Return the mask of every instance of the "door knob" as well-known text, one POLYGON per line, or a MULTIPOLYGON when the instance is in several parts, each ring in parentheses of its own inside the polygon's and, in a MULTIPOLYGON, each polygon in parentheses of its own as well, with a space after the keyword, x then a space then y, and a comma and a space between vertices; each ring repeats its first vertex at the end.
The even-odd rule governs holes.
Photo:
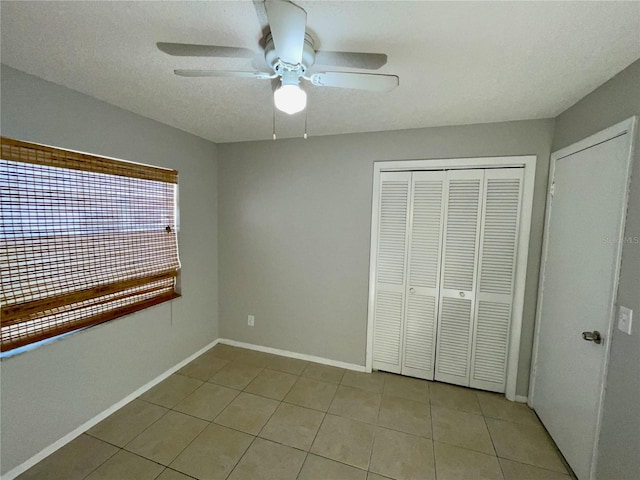
POLYGON ((602 343, 602 339, 601 335, 599 331, 596 330, 592 332, 582 332, 582 338, 586 341, 591 341, 597 344, 601 344, 602 343))
POLYGON ((415 290, 414 288, 410 288, 409 291, 409 292, 413 294, 414 292, 415 294, 415 290))

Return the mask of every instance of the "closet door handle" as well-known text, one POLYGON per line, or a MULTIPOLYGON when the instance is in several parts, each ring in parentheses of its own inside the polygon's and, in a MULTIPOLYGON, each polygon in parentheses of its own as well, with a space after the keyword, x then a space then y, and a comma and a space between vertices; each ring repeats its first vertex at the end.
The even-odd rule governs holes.
POLYGON ((415 288, 410 288, 409 291, 411 294, 415 293, 415 288))
POLYGON ((461 291, 459 294, 460 297, 463 298, 465 297, 465 293, 461 291))

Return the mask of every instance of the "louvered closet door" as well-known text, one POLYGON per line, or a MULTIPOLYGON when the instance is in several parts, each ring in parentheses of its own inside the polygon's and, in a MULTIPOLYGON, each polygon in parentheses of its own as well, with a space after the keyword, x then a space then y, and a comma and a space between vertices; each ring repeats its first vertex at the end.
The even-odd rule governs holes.
POLYGON ((472 353, 470 387, 499 392, 504 392, 513 295, 523 177, 523 168, 486 170, 485 179, 483 216, 480 243, 480 252, 472 353))
POLYGON ((408 214, 411 172, 382 172, 380 179, 380 191, 378 207, 378 233, 376 267, 376 284, 374 306, 374 327, 373 368, 401 374, 401 363, 405 294, 406 258, 408 238, 408 214))
POLYGON ((441 286, 436 355, 435 380, 468 386, 470 375, 471 349, 473 329, 472 324, 475 304, 476 270, 480 231, 481 210, 484 182, 484 170, 447 171, 445 219, 442 260, 441 286))
POLYGON ((410 216, 408 268, 402 367, 402 374, 432 380, 434 373, 435 344, 440 277, 442 224, 443 224, 443 193, 446 171, 432 171, 430 172, 414 172, 412 178, 412 188, 410 216))

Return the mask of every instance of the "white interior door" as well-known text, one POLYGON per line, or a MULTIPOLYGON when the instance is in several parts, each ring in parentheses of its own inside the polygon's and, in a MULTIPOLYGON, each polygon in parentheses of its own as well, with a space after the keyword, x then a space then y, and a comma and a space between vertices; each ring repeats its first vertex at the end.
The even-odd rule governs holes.
POLYGON ((552 183, 545 235, 545 250, 538 316, 538 329, 532 405, 580 480, 593 479, 595 455, 601 411, 601 404, 619 267, 622 235, 627 198, 631 134, 627 132, 613 138, 602 133, 552 155, 552 183), (602 344, 584 340, 582 332, 601 332, 602 344))
POLYGON ((473 330, 471 369, 469 386, 480 389, 498 392, 505 392, 507 359, 513 306, 513 300, 523 179, 524 171, 520 168, 485 170, 483 211, 482 215, 478 267, 478 277, 473 330))
POLYGON ((439 313, 437 331, 435 380, 467 386, 469 385, 472 338, 472 326, 475 301, 478 248, 480 233, 481 207, 484 185, 484 170, 461 170, 447 172, 445 218, 443 241, 442 266, 439 313))
POLYGON ((401 362, 406 282, 406 257, 408 222, 408 212, 410 193, 411 172, 382 172, 380 182, 380 191, 378 207, 378 219, 376 283, 374 306, 373 368, 401 374, 401 362))
POLYGON ((441 249, 444 203, 443 195, 446 171, 413 172, 412 178, 409 238, 409 252, 406 301, 406 315, 404 333, 404 344, 402 366, 402 374, 426 379, 433 380, 438 300, 439 296, 441 249))

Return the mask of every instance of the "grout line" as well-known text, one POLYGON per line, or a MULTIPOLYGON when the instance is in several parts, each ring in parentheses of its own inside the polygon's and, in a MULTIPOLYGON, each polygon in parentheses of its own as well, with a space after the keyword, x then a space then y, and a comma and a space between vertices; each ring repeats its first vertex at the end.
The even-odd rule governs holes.
POLYGON ((190 479, 197 480, 197 478, 174 469, 169 467, 165 467, 163 471, 158 474, 158 476, 156 476, 154 480, 156 480, 167 471, 172 471, 184 476, 188 477, 190 479))
MULTIPOLYGON (((308 458, 311 453, 311 450, 315 442, 319 432, 322 427, 323 424, 326 417, 326 412, 322 412, 323 416, 319 426, 315 433, 314 437, 309 446, 309 448, 306 452, 305 458, 300 469, 297 476, 296 475, 296 479, 299 479, 301 473, 308 458)), ((303 408, 305 407, 300 407, 303 408)))
MULTIPOLYGON (((347 463, 343 461, 337 460, 333 458, 328 457, 320 453, 312 452, 308 452, 309 454, 314 455, 323 459, 329 460, 329 461, 352 468, 356 469, 361 472, 364 472, 366 475, 369 471, 357 466, 347 463)), ((385 478, 390 478, 390 480, 394 480, 389 477, 382 476, 385 478)), ((375 474, 377 473, 375 472, 370 472, 375 474)), ((381 474, 376 474, 379 475, 381 474)), ((335 479, 330 479, 333 480, 335 479)))
MULTIPOLYGON (((229 474, 224 478, 227 479, 232 475, 234 471, 247 453, 251 448, 255 442, 258 437, 254 435, 253 439, 247 448, 239 458, 232 468, 229 472, 229 474)), ((242 432, 245 433, 247 432, 242 432)))
MULTIPOLYGON (((118 447, 118 450, 114 453, 108 457, 102 462, 98 465, 85 476, 83 478, 85 479, 107 462, 121 451, 123 449, 120 447, 118 447)), ((78 437, 76 438, 78 438, 82 436, 82 434, 78 437)), ((103 443, 107 443, 109 442, 105 442, 103 443)), ((96 437, 91 437, 94 438, 96 437)))
POLYGON ((367 472, 371 472, 371 467, 373 455, 378 428, 383 399, 383 394, 385 387, 386 379, 383 375, 382 380, 382 388, 380 394, 380 399, 378 407, 378 410, 374 427, 374 432, 373 436, 370 450, 369 455, 369 459, 367 468, 367 472))
MULTIPOLYGON (((271 419, 275 414, 278 410, 280 406, 282 403, 281 399, 279 402, 278 400, 278 404, 271 414, 270 413, 269 417, 264 423, 256 435, 257 438, 262 432, 271 419)), ((290 448, 294 448, 296 447, 292 447, 290 448)), ((264 439, 267 440, 269 439, 264 439)))
MULTIPOLYGON (((172 463, 198 438, 199 438, 209 425, 206 425, 197 435, 170 460, 168 464, 163 466, 168 467, 172 463)), ((191 417, 199 420, 200 421, 205 421, 196 417, 190 416, 191 417)), ((181 413, 183 412, 179 412, 172 410, 170 410, 176 413, 183 414, 181 413)), ((155 460, 149 459, 147 459, 153 461, 155 460)), ((136 453, 134 452, 129 452, 132 453, 136 453)), ((148 457, 144 457, 142 458, 146 458, 148 457)), ((206 422, 209 423, 210 425, 210 422, 206 422)))
POLYGON ((296 476, 296 480, 298 480, 306 462, 309 455, 309 451, 305 451, 305 455, 304 459, 296 476))
POLYGON ((316 432, 309 448, 309 453, 312 453, 311 450, 315 442, 327 416, 327 412, 323 412, 323 416, 319 426, 316 432))
POLYGON ((435 434, 433 418, 432 400, 431 389, 431 381, 428 385, 428 404, 431 423, 431 438, 432 454, 433 462, 434 480, 437 480, 437 461, 435 453, 435 434))
MULTIPOLYGON (((127 445, 128 445, 163 418, 172 410, 166 407, 161 406, 159 407, 167 409, 163 414, 150 424, 138 433, 134 438, 130 440, 123 446, 119 448, 131 453, 135 453, 126 449, 127 445)), ((154 406, 160 406, 158 405, 144 400, 140 400, 154 406)), ((142 457, 145 458, 147 457, 142 457)))
MULTIPOLYGON (((121 448, 116 454, 120 453, 122 451, 135 456, 146 461, 154 463, 164 468, 161 470, 155 478, 157 478, 168 468, 167 466, 156 461, 145 457, 137 453, 128 451, 123 448, 121 448)), ((109 458, 111 458, 115 457, 115 453, 114 456, 109 458)), ((87 477, 84 478, 88 478, 88 475, 87 477)))
POLYGON ((548 472, 567 477, 570 480, 577 480, 571 473, 562 473, 555 470, 552 470, 548 468, 537 465, 535 465, 518 460, 516 460, 504 457, 498 457, 496 458, 505 460, 529 467, 531 467, 548 472))
POLYGON ((438 475, 437 474, 437 468, 436 461, 437 463, 435 452, 435 447, 436 441, 434 440, 432 440, 431 444, 432 450, 433 462, 434 480, 437 480, 438 475))

